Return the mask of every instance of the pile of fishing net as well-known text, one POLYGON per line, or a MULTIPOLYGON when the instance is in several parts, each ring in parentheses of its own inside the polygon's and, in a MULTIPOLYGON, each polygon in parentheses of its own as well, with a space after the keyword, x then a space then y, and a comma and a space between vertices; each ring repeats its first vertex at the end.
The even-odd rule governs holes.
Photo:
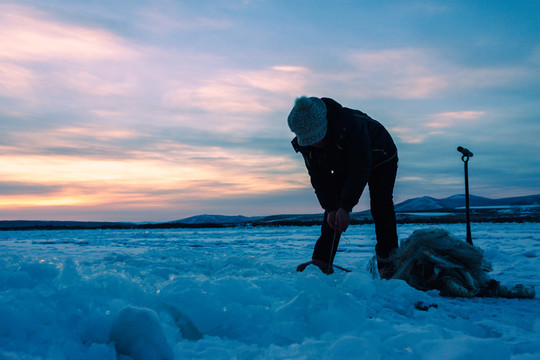
POLYGON ((423 291, 437 289, 442 296, 461 297, 475 297, 534 298, 535 292, 534 287, 525 285, 505 286, 488 276, 488 272, 491 271, 491 264, 484 258, 482 250, 463 241, 441 228, 429 228, 415 231, 409 238, 405 240, 392 256, 397 270, 393 278, 406 281, 410 286, 423 291))

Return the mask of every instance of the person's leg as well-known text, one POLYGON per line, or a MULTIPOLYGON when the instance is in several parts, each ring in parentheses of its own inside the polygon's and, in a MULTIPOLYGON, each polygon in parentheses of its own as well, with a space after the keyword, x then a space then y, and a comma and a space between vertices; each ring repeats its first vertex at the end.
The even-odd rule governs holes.
POLYGON ((340 234, 335 234, 335 230, 328 225, 327 220, 328 213, 325 212, 322 226, 321 227, 321 234, 315 245, 314 251, 313 252, 312 259, 328 264, 332 263, 336 253, 339 244, 340 234), (332 250, 332 243, 334 246, 332 250))
POLYGON ((398 247, 398 240, 396 226, 396 219, 393 201, 393 191, 397 170, 397 159, 373 169, 369 181, 371 212, 375 225, 375 230, 377 239, 376 250, 377 256, 383 259, 387 258, 392 250, 398 247))

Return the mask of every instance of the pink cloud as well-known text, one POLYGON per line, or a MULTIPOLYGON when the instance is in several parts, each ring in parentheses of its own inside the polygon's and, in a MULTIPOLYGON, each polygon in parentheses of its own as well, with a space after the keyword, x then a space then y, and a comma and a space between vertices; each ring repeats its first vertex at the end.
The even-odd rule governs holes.
POLYGON ((88 28, 56 22, 48 18, 45 13, 38 11, 33 8, 11 5, 0 5, 0 60, 8 60, 40 62, 58 59, 81 61, 91 61, 112 59, 117 60, 127 60, 138 56, 139 52, 127 44, 121 39, 104 30, 88 28))
POLYGON ((30 92, 36 83, 36 78, 30 70, 18 65, 0 61, 0 95, 5 96, 21 96, 30 92))
POLYGON ((431 121, 426 124, 427 127, 436 128, 447 128, 456 125, 456 122, 470 121, 474 121, 480 119, 485 115, 485 111, 457 111, 453 112, 447 112, 430 115, 429 118, 433 118, 437 120, 431 121))
MULTIPOLYGON (((268 113, 287 107, 294 97, 303 94, 309 75, 309 70, 303 67, 291 66, 275 66, 258 70, 222 70, 205 78, 193 80, 188 83, 178 81, 170 84, 171 88, 163 97, 163 104, 168 107, 184 109, 189 108, 196 108, 210 113, 221 114, 221 119, 225 121, 230 125, 230 121, 225 117, 233 115, 250 116, 268 113)), ((219 123, 220 118, 213 118, 214 124, 219 123)))
POLYGON ((368 52, 355 52, 349 56, 349 61, 355 67, 354 74, 346 74, 355 82, 362 82, 357 91, 359 96, 366 98, 379 97, 391 97, 404 99, 429 97, 439 92, 447 87, 448 82, 443 73, 438 72, 438 65, 431 54, 424 50, 407 48, 403 49, 390 49, 368 52))

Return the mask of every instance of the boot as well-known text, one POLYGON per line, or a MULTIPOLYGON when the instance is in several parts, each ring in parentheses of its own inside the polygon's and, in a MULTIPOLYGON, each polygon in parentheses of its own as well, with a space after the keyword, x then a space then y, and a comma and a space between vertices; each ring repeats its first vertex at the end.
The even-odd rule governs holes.
POLYGON ((296 269, 297 272, 303 272, 307 266, 311 265, 312 264, 316 265, 322 272, 328 275, 332 274, 334 271, 333 267, 329 264, 323 261, 314 259, 313 260, 299 265, 296 269))
POLYGON ((395 263, 392 257, 383 258, 379 256, 377 256, 377 266, 379 274, 381 279, 383 279, 387 280, 392 278, 395 274, 397 270, 395 263))

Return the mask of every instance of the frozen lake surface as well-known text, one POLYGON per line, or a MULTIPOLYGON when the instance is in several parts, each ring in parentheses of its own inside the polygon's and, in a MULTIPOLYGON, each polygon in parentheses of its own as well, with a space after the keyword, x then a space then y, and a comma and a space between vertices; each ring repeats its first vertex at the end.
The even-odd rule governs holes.
MULTIPOLYGON (((350 274, 338 270, 331 276, 324 275, 312 266, 302 273, 295 272, 296 265, 310 259, 319 227, 267 227, 211 229, 42 231, 0 231, 0 359, 258 359, 472 359, 540 359, 540 300, 478 298, 441 298, 436 291, 420 292, 397 280, 384 281, 372 278, 366 268, 374 250, 375 239, 373 225, 351 226, 344 235, 335 263, 353 270, 350 274), (438 305, 426 311, 415 310, 414 304, 419 301, 438 305)), ((491 276, 505 284, 521 283, 539 286, 540 223, 475 224, 472 228, 474 242, 493 265, 491 276)), ((398 225, 399 236, 403 240, 416 230, 428 225, 398 225)), ((465 225, 455 224, 441 226, 460 238, 465 238, 465 225)))

